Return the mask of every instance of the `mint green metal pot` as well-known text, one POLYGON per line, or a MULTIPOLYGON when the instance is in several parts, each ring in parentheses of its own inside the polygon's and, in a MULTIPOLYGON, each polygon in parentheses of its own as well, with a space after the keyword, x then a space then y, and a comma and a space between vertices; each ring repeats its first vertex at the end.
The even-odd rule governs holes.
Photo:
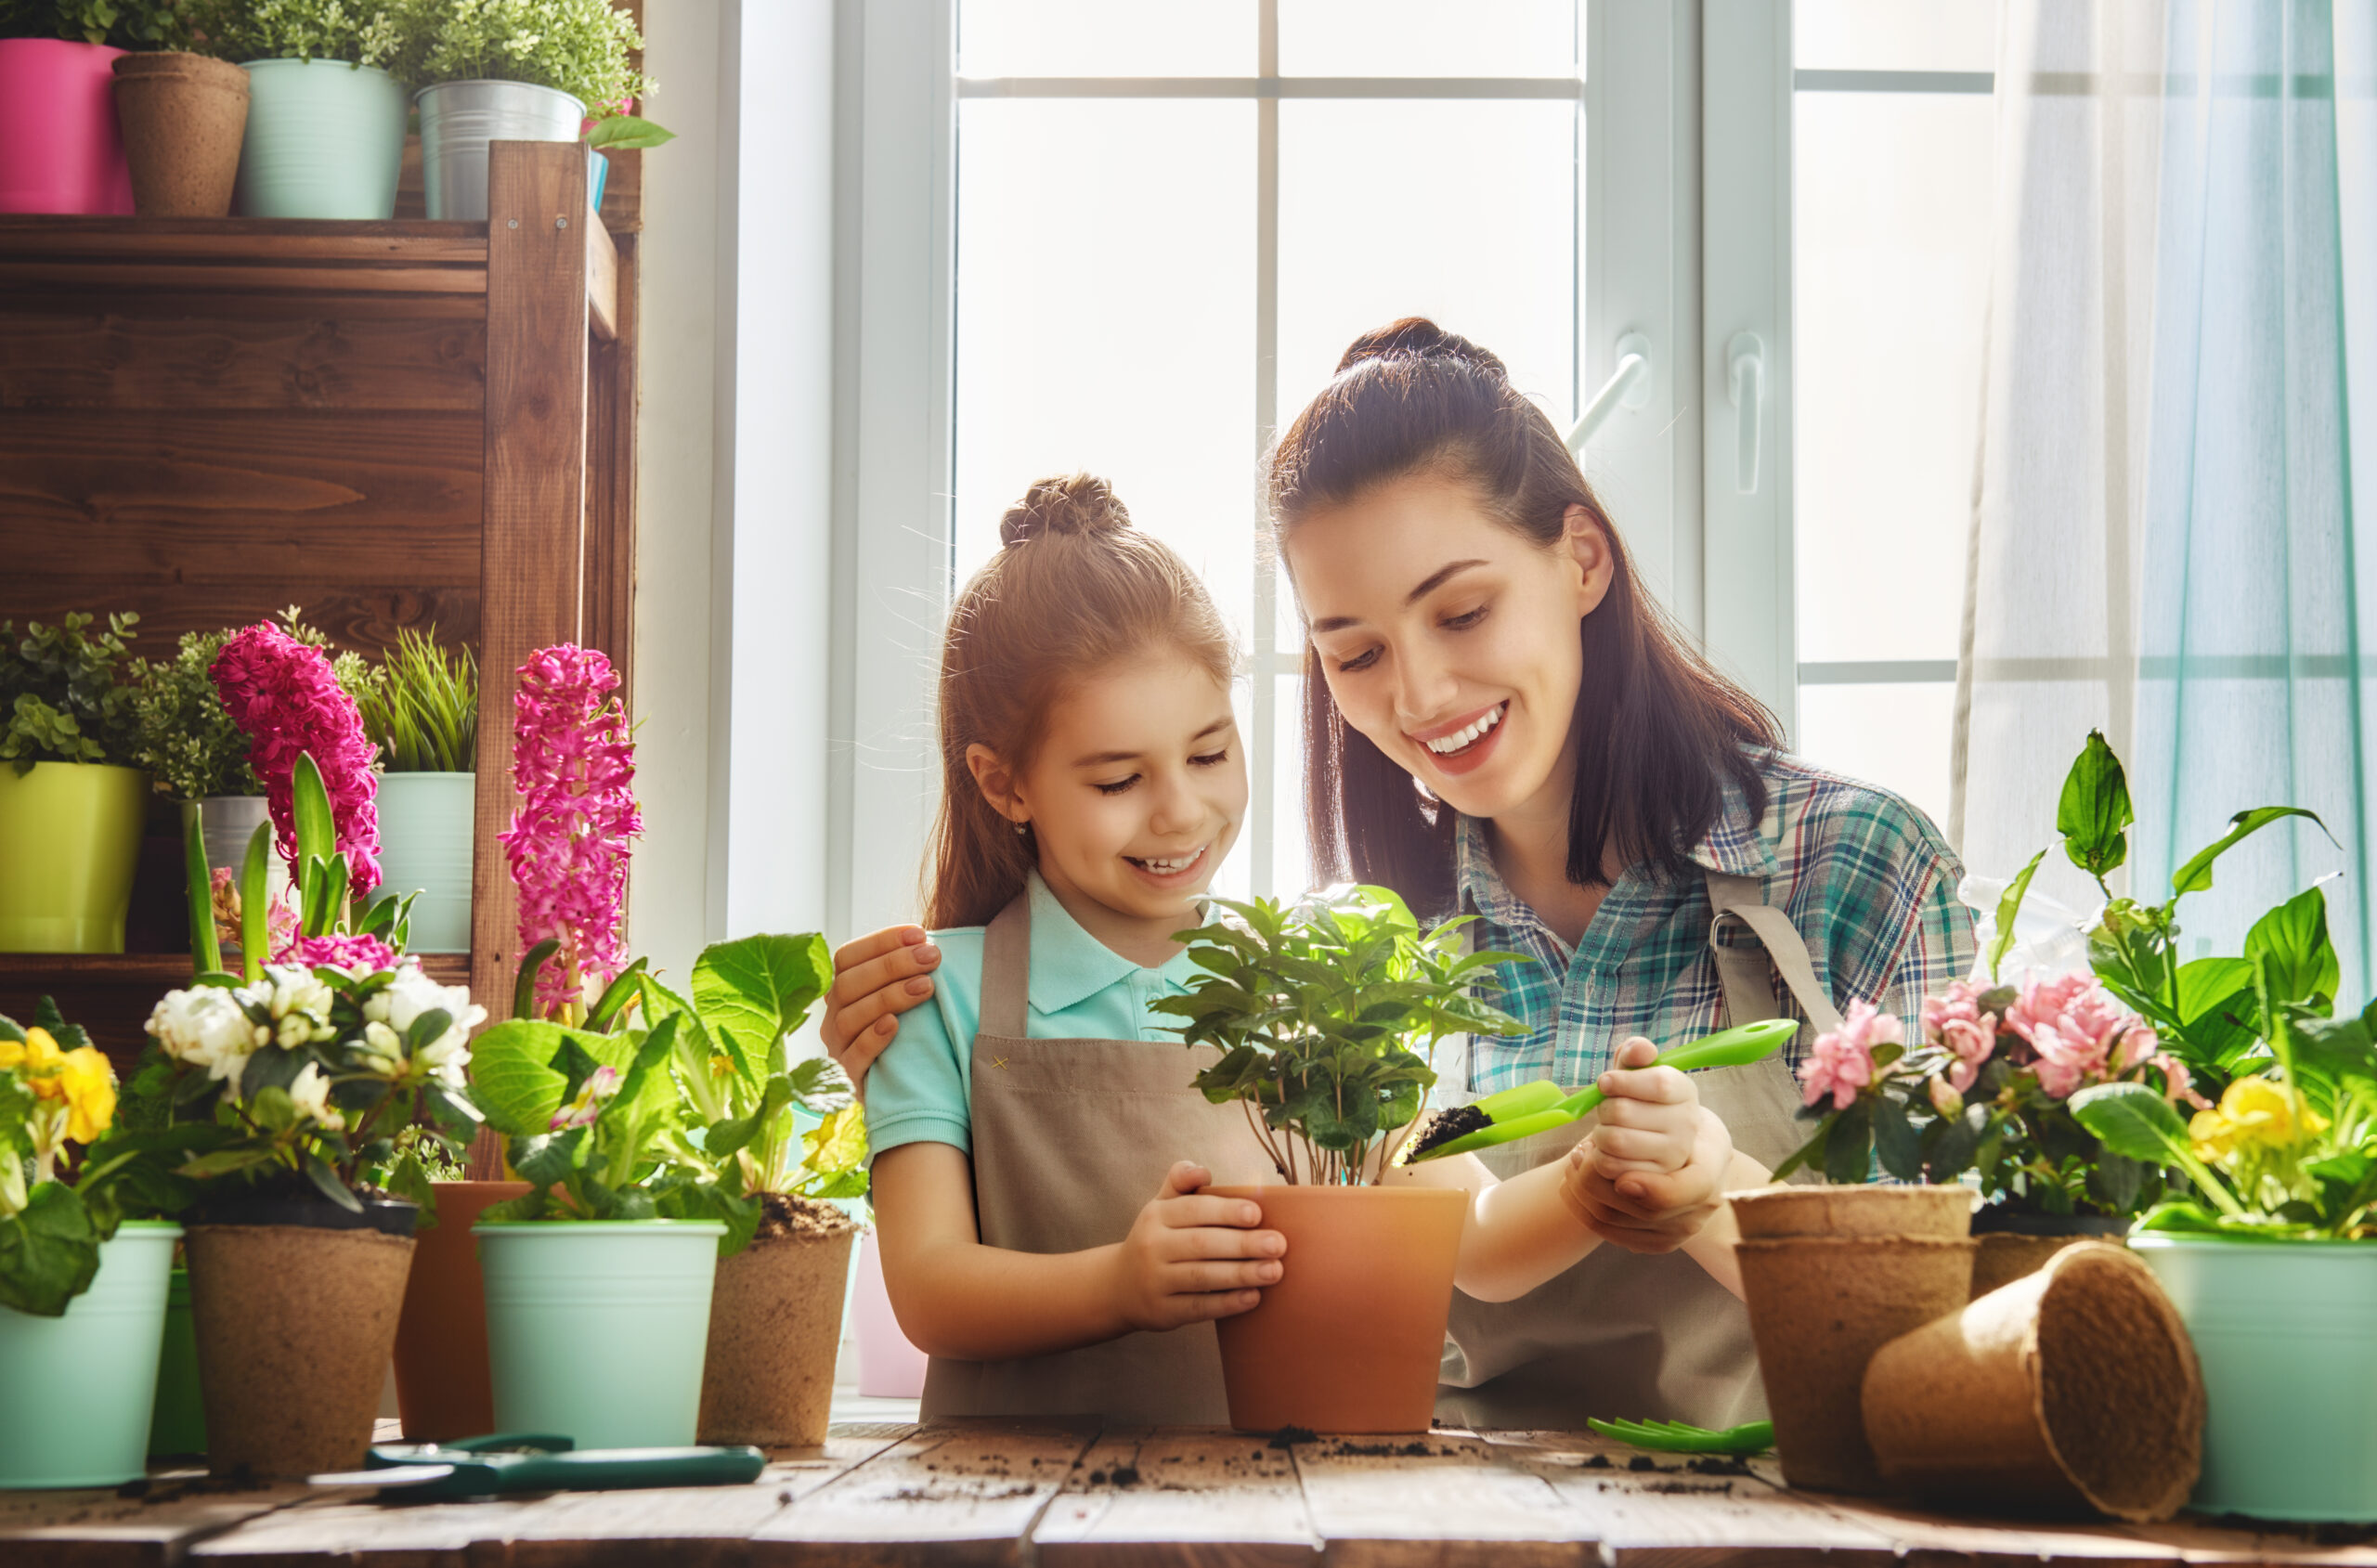
POLYGON ((383 70, 328 60, 269 59, 245 62, 252 94, 234 199, 235 212, 253 218, 392 219, 409 114, 406 87, 383 70))
POLYGON ((89 1289, 71 1302, 63 1317, 41 1317, 0 1307, 0 1488, 110 1487, 144 1475, 174 1245, 183 1231, 169 1222, 126 1222, 100 1250, 100 1267, 89 1289))
POLYGON ((580 1223, 484 1223, 474 1225, 484 1282, 495 1427, 500 1431, 568 1434, 580 1449, 687 1445, 695 1440, 718 1242, 726 1231, 721 1223, 662 1221, 580 1223))
POLYGON ((203 1456, 207 1450, 202 1393, 199 1378, 196 1338, 187 1268, 175 1267, 170 1273, 161 1354, 149 1440, 149 1456, 203 1456))
POLYGON ((472 885, 475 804, 475 774, 468 772, 388 772, 381 778, 376 802, 382 848, 380 895, 417 894, 409 916, 408 950, 416 952, 468 952, 471 948, 472 885))
POLYGON ((2377 1242, 2254 1242, 2145 1235, 2132 1238, 2130 1247, 2153 1268, 2190 1333, 2202 1370, 2208 1406, 2202 1474, 2190 1506, 2199 1510, 2288 1521, 2377 1523, 2377 1242))

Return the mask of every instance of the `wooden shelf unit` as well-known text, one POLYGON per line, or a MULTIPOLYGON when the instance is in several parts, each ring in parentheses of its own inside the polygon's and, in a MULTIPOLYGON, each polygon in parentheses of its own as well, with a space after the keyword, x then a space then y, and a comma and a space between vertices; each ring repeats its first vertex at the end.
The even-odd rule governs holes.
MULTIPOLYGON (((472 955, 429 958, 428 969, 501 1014, 516 960, 514 894, 496 835, 509 821, 513 671, 535 648, 565 641, 600 648, 630 669, 635 401, 635 233, 613 234, 589 212, 586 157, 574 144, 498 143, 491 151, 489 223, 185 220, 0 215, 0 619, 54 621, 69 610, 138 612, 137 654, 167 658, 179 634, 256 621, 292 604, 341 645, 377 654, 409 626, 476 647, 482 674, 472 955)), ((124 1060, 158 995, 188 975, 188 953, 131 952, 119 956, 0 954, 0 1011, 22 1017, 45 990, 124 1060)))

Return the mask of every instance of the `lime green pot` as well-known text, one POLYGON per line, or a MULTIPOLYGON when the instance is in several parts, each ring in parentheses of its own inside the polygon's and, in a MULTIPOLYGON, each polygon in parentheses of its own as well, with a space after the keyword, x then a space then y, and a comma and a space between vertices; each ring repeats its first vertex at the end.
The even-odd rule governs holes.
POLYGON ((202 1396, 199 1375, 197 1345, 187 1268, 173 1268, 169 1281, 155 1399, 153 1403, 149 1441, 149 1456, 202 1457, 207 1449, 202 1396))
POLYGON ((484 1283, 495 1429, 567 1434, 582 1448, 679 1446, 695 1442, 719 1240, 726 1232, 722 1223, 657 1221, 482 1223, 474 1226, 484 1283))
POLYGON ((172 1258, 181 1227, 164 1222, 128 1222, 100 1249, 100 1266, 89 1289, 72 1300, 62 1317, 41 1317, 0 1307, 0 1488, 112 1486, 141 1477, 145 1468, 172 1258))
POLYGON ((2132 1238, 2130 1246, 2153 1268, 2190 1333, 2202 1367, 2208 1406, 2202 1478, 2189 1506, 2201 1511, 2297 1522, 2377 1523, 2377 1242, 2257 1242, 2148 1235, 2132 1238))
POLYGON ((12 763, 0 763, 0 952, 122 953, 148 790, 148 775, 132 768, 45 761, 19 773, 12 763))

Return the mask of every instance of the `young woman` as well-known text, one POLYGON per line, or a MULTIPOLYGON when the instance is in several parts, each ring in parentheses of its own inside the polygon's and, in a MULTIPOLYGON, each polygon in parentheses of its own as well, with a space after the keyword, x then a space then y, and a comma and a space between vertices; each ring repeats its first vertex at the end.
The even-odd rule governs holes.
MULTIPOLYGON (((1474 940, 1539 961, 1504 975, 1503 1004, 1534 1026, 1528 1035, 1478 1043, 1449 1076, 1466 1098, 1543 1075, 1579 1083, 1647 1049, 1781 1010, 1808 1022, 1786 1062, 1693 1076, 1708 1121, 1690 1160, 1631 1160, 1622 1139, 1586 1142, 1571 1165, 1570 1196, 1605 1248, 1518 1301, 1456 1300, 1441 1413, 1472 1425, 1573 1425, 1581 1414, 1669 1416, 1717 1426, 1749 1418, 1762 1404, 1745 1318, 1708 1269, 1671 1251, 1722 1226, 1717 1202, 1749 1162, 1697 1157, 1722 1137, 1769 1169, 1799 1143, 1797 1062, 1851 997, 1903 1014, 1971 963, 1971 920, 1954 897, 1961 870, 1931 823, 1903 801, 1785 756, 1771 717, 1692 652, 1640 588, 1621 541, 1547 417, 1512 386, 1494 355, 1415 318, 1365 335, 1279 441, 1269 476, 1275 528, 1307 627, 1307 813, 1319 872, 1391 885, 1418 908, 1477 913, 1474 940)), ((912 928, 881 933, 844 948, 826 1036, 849 1065, 863 1066, 931 984, 931 947, 912 928)), ((1563 1139, 1542 1138, 1497 1151, 1503 1171, 1567 1157, 1563 1139)))
MULTIPOLYGON (((1147 1006, 1193 973, 1175 933, 1201 920, 1200 897, 1235 839, 1248 796, 1228 694, 1234 654, 1211 602, 1177 556, 1135 528, 1101 482, 1079 476, 1042 483, 1003 520, 1004 549, 960 594, 945 636, 939 697, 945 791, 927 916, 945 954, 934 1005, 913 1014, 901 1052, 877 1065, 867 1085, 875 1193, 888 1288, 908 1336, 932 1354, 924 1404, 931 1416, 1083 1412, 1167 1424, 1227 1420, 1210 1318, 1247 1309, 1293 1263, 1254 1204, 1202 1194, 1206 1184, 1256 1182, 1273 1173, 1238 1107, 1211 1105, 1190 1084, 1199 1063, 1147 1006)), ((1474 1192, 1458 1276, 1475 1294, 1515 1296, 1566 1268, 1596 1244, 1562 1198, 1556 1167, 1498 1185, 1473 1160, 1428 1165, 1424 1177, 1474 1192)), ((1660 1168, 1686 1164, 1702 1119, 1682 1074, 1614 1074, 1643 1160, 1660 1168)))

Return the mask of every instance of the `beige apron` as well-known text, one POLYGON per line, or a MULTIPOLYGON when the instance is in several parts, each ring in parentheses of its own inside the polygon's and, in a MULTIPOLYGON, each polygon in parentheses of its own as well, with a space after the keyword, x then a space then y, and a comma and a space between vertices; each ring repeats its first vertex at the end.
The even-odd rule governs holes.
MULTIPOLYGON (((1764 1417, 1763 1392, 1743 1304, 1682 1251, 1642 1256, 1605 1242, 1573 1268, 1516 1301, 1491 1304, 1456 1291, 1440 1380, 1437 1414, 1446 1423, 1485 1429, 1572 1429, 1588 1417, 1679 1419, 1719 1429, 1764 1417)), ((1766 969, 1770 957, 1818 1031, 1838 1028, 1839 1014, 1815 980, 1804 943, 1784 912, 1763 903, 1758 879, 1710 873, 1707 878, 1715 916, 1709 940, 1723 991, 1727 1026, 1781 1016, 1766 969), (1730 916, 1746 925, 1765 948, 1720 946, 1717 933, 1730 916)), ((1805 1131, 1794 1121, 1802 1095, 1778 1056, 1746 1067, 1705 1070, 1693 1075, 1701 1103, 1726 1122, 1735 1147, 1771 1170, 1804 1143, 1805 1131)), ((1481 1151, 1480 1158, 1502 1179, 1565 1156, 1594 1123, 1591 1117, 1570 1128, 1481 1151)))
MULTIPOLYGON (((1239 1104, 1212 1105, 1191 1084, 1192 1076, 1219 1058, 1217 1050, 1139 1040, 1027 1038, 1031 912, 1028 897, 1015 899, 987 927, 984 944, 980 1028, 971 1046, 971 1158, 980 1241, 993 1247, 1047 1255, 1121 1242, 1176 1160, 1192 1160, 1208 1167, 1216 1185, 1277 1180, 1274 1169, 1239 1104)), ((1139 1332, 1070 1352, 994 1363, 931 1357, 923 1392, 922 1416, 1098 1414, 1124 1424, 1228 1424, 1214 1328, 1202 1322, 1164 1333, 1139 1332)))

